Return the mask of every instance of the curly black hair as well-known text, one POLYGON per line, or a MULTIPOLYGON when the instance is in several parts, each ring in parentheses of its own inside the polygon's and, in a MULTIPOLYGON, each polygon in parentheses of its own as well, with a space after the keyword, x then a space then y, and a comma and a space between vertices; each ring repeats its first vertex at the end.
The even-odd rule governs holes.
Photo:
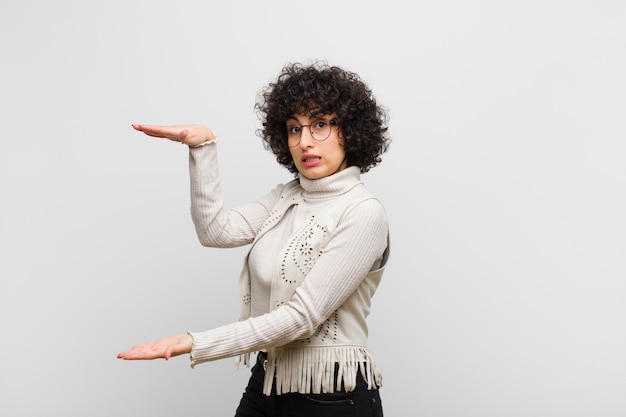
POLYGON ((259 94, 255 108, 264 128, 257 129, 257 135, 263 139, 265 148, 273 152, 278 163, 284 166, 297 177, 298 172, 288 147, 286 121, 295 114, 335 114, 342 136, 348 166, 358 166, 363 174, 381 162, 381 155, 387 151, 391 140, 388 134, 388 115, 386 110, 378 104, 370 89, 357 74, 321 61, 317 61, 309 65, 298 63, 287 64, 276 80, 265 87, 259 94))

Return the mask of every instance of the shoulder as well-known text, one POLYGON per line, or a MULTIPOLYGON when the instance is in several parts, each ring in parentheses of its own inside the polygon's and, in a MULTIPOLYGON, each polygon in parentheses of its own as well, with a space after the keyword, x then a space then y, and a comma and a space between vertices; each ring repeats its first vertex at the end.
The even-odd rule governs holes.
POLYGON ((300 183, 297 179, 294 179, 284 184, 282 184, 282 188, 284 193, 290 193, 296 191, 298 192, 302 190, 300 183))
POLYGON ((357 218, 366 223, 375 222, 387 222, 387 214, 384 206, 381 201, 367 190, 364 186, 360 185, 351 191, 352 196, 343 217, 357 218))
POLYGON ((286 209, 288 207, 293 204, 298 204, 301 198, 301 192, 302 188, 297 180, 293 180, 289 182, 277 184, 266 197, 266 200, 268 204, 268 209, 274 212, 286 209))
POLYGON ((388 217, 384 206, 380 200, 374 196, 370 196, 370 197, 359 201, 350 208, 350 212, 354 215, 365 215, 377 217, 388 217))
POLYGON ((287 183, 283 184, 276 188, 279 190, 279 200, 285 200, 294 199, 302 194, 302 188, 298 180, 295 179, 287 183))
POLYGON ((286 183, 279 183, 274 186, 271 190, 270 194, 274 196, 276 200, 284 199, 286 197, 296 194, 300 193, 302 189, 298 181, 297 180, 293 180, 286 183))

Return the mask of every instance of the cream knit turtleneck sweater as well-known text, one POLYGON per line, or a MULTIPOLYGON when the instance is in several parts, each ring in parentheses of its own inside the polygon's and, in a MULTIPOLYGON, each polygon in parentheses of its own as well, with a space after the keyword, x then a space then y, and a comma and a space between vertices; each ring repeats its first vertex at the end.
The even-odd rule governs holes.
MULTIPOLYGON (((350 210, 326 239, 322 253, 306 271, 306 275, 289 301, 279 306, 274 305, 270 297, 272 280, 280 273, 280 260, 285 244, 312 214, 323 211, 329 204, 355 187, 361 185, 359 168, 350 167, 334 175, 316 180, 301 178, 298 204, 290 207, 271 229, 265 232, 253 245, 248 256, 245 270, 249 279, 249 318, 203 332, 190 332, 194 340, 191 356, 192 367, 199 363, 268 349, 271 357, 284 346, 292 346, 295 341, 312 337, 329 318, 349 302, 348 310, 362 308, 367 311, 359 313, 364 319, 369 312, 369 299, 354 302, 354 294, 363 286, 371 287, 366 298, 370 298, 377 284, 367 283, 368 273, 384 266, 388 244, 388 226, 386 214, 380 202, 374 198, 363 200, 350 210)), ((190 166, 192 205, 192 216, 200 242, 207 247, 234 247, 251 244, 272 212, 285 186, 281 184, 255 202, 230 209, 224 207, 219 181, 216 142, 190 150, 190 166)), ((359 360, 372 361, 366 347, 367 327, 362 319, 351 323, 360 329, 338 329, 342 335, 341 346, 361 349, 364 353, 359 360)), ((321 387, 282 387, 282 392, 298 391, 319 392, 321 387)), ((272 372, 280 374, 280 364, 273 363, 272 372)), ((326 385, 321 388, 324 392, 332 392, 333 388, 326 385)), ((377 373, 373 377, 380 386, 380 377, 377 373)), ((346 386, 353 386, 348 380, 346 386)))

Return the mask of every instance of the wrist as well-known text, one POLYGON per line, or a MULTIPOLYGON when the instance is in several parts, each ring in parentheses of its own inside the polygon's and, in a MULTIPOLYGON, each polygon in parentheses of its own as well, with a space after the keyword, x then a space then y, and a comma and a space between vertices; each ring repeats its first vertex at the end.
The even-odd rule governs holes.
POLYGON ((205 146, 213 142, 215 142, 216 138, 215 136, 213 139, 210 139, 206 141, 199 144, 193 145, 189 145, 190 148, 197 148, 205 146))
POLYGON ((191 351, 195 342, 193 335, 192 335, 191 331, 187 331, 186 333, 188 340, 188 345, 190 348, 191 351))

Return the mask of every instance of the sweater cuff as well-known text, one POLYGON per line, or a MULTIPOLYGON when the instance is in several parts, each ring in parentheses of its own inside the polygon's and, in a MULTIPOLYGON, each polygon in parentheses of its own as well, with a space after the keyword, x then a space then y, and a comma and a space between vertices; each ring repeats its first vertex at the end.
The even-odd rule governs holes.
POLYGON ((212 361, 228 357, 235 356, 225 346, 228 341, 232 338, 227 326, 222 326, 214 329, 202 332, 193 332, 189 331, 188 333, 192 338, 193 342, 190 354, 191 367, 193 368, 198 364, 209 361, 212 361))
POLYGON ((217 137, 215 138, 193 146, 189 145, 190 148, 199 148, 213 143, 216 142, 217 138, 217 137))

